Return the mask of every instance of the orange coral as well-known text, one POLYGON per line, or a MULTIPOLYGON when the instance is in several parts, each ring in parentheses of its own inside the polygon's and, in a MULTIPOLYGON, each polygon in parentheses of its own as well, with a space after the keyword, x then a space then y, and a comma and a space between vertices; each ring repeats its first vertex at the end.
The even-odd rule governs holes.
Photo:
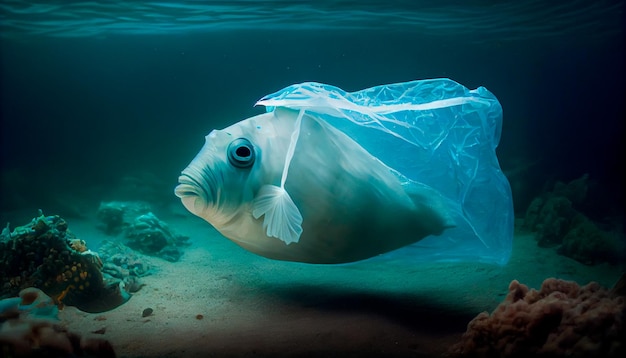
POLYGON ((69 292, 70 290, 75 289, 75 286, 71 284, 70 284, 59 294, 55 297, 54 301, 60 306, 63 306, 62 301, 66 296, 69 292))

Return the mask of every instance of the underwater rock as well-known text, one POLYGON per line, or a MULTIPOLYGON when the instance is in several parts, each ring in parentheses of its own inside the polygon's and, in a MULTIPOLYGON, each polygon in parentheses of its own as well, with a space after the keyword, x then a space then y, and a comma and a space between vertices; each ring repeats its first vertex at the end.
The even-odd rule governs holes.
POLYGON ((33 288, 27 288, 19 292, 19 297, 0 300, 0 351, 3 357, 80 357, 84 356, 91 357, 115 357, 116 355, 112 346, 107 340, 99 338, 86 338, 69 331, 58 323, 58 309, 56 303, 39 289, 33 288))
POLYGON ((543 225, 547 220, 544 216, 551 214, 551 211, 556 211, 558 215, 554 216, 574 217, 573 206, 582 204, 587 196, 588 188, 588 174, 584 174, 583 176, 568 183, 556 182, 550 192, 547 192, 533 200, 529 206, 526 213, 523 227, 528 230, 533 231, 537 231, 539 226, 543 225))
POLYGON ((129 296, 119 290, 119 285, 106 284, 101 273, 102 262, 97 254, 87 249, 86 243, 76 238, 68 228, 67 222, 58 216, 44 216, 41 212, 39 217, 34 218, 29 224, 18 227, 8 234, 4 229, 0 242, 0 298, 15 296, 20 290, 30 287, 40 288, 58 304, 70 305, 87 312, 98 312, 108 310, 118 306, 128 300, 129 296))
POLYGON ((626 256, 626 245, 623 241, 616 239, 616 234, 607 232, 602 230, 592 221, 583 215, 579 214, 572 219, 567 232, 563 237, 561 246, 558 248, 557 252, 585 264, 595 264, 603 262, 616 263, 623 261, 626 256))
POLYGON ((142 256, 122 243, 107 240, 102 245, 99 250, 101 258, 104 262, 102 272, 105 278, 115 281, 122 282, 123 289, 131 293, 137 292, 144 285, 139 278, 152 274, 156 268, 142 256))
POLYGON ((134 276, 129 276, 123 279, 123 287, 127 292, 132 293, 138 292, 145 285, 138 277, 134 276))
POLYGON ((187 243, 188 237, 174 233, 167 224, 157 218, 153 213, 149 213, 138 216, 132 223, 125 232, 128 246, 143 253, 150 255, 157 256, 169 261, 174 262, 179 260, 182 254, 180 247, 190 245, 187 243))
POLYGON ((97 218, 100 220, 101 224, 99 228, 109 235, 116 235, 121 233, 128 228, 137 217, 152 211, 151 207, 148 203, 141 201, 113 201, 109 202, 102 202, 97 212, 97 218))
POLYGON ((557 247, 557 252, 586 264, 594 264, 604 262, 617 263, 626 259, 626 243, 623 236, 616 232, 611 232, 603 230, 589 218, 576 208, 584 204, 588 189, 588 176, 585 174, 580 178, 567 183, 556 182, 552 192, 548 192, 532 201, 526 213, 522 227, 524 229, 536 233, 535 239, 540 247, 557 247))
POLYGON ((144 318, 149 316, 153 314, 153 309, 149 307, 145 309, 144 309, 142 313, 142 317, 144 317, 144 318))
POLYGON ((482 312, 470 322, 460 342, 450 348, 450 357, 529 357, 533 356, 546 357, 622 357, 626 352, 624 318, 626 314, 626 298, 616 290, 610 291, 593 282, 581 287, 575 282, 549 278, 544 281, 540 290, 531 289, 515 280, 510 283, 508 296, 492 313, 482 312))
POLYGON ((144 202, 124 202, 114 201, 114 202, 102 202, 97 214, 102 224, 100 227, 104 232, 110 235, 115 235, 122 234, 126 239, 126 244, 133 249, 148 255, 157 256, 169 261, 174 262, 179 260, 182 254, 180 247, 190 245, 187 243, 188 237, 174 233, 165 222, 158 219, 151 211, 150 205, 144 202))
POLYGON ((554 186, 552 194, 558 197, 565 197, 575 205, 579 205, 583 203, 587 196, 589 185, 589 174, 584 174, 579 178, 571 181, 567 183, 557 181, 554 186))
POLYGON ((112 274, 112 276, 122 279, 130 275, 138 277, 143 277, 151 274, 155 267, 142 256, 122 243, 116 242, 109 240, 105 240, 99 249, 100 256, 104 263, 103 271, 106 271, 107 267, 116 272, 122 271, 124 272, 112 274))
POLYGON ((540 247, 552 247, 561 244, 563 238, 570 229, 571 222, 578 212, 574 209, 570 200, 564 197, 555 196, 557 197, 551 197, 544 202, 539 211, 534 229, 538 234, 536 238, 540 247))

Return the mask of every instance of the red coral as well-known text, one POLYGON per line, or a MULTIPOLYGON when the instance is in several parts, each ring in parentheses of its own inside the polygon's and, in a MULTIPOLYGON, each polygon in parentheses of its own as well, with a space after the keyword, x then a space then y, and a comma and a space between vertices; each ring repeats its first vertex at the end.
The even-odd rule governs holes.
POLYGON ((574 282, 550 278, 544 281, 540 290, 531 289, 515 280, 510 283, 508 296, 490 315, 486 312, 481 313, 470 322, 460 342, 453 346, 450 351, 450 356, 477 357, 518 357, 525 356, 548 357, 566 356, 571 357, 621 357, 626 353, 625 344, 624 319, 626 315, 626 308, 624 296, 608 291, 594 281, 582 287, 574 282))

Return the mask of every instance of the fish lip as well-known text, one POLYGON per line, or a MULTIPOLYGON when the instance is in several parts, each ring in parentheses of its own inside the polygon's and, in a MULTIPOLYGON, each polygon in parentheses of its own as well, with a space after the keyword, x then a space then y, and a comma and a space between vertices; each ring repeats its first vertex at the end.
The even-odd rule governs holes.
POLYGON ((199 182, 191 176, 182 172, 178 179, 179 185, 176 186, 175 191, 175 195, 181 199, 186 197, 193 196, 198 196, 207 199, 208 197, 207 193, 199 182))

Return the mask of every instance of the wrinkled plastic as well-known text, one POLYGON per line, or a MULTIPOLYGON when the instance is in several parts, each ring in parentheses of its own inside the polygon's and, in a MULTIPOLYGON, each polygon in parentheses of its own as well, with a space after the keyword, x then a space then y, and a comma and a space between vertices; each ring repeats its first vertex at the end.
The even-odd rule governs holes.
POLYGON ((261 99, 256 104, 266 106, 268 112, 280 107, 306 110, 307 115, 317 115, 348 135, 385 164, 405 177, 436 189, 446 198, 448 209, 458 225, 439 236, 430 236, 414 244, 383 256, 402 257, 406 255, 421 261, 475 261, 504 264, 509 260, 512 246, 514 213, 510 186, 499 165, 495 151, 500 139, 502 124, 502 108, 495 96, 482 86, 472 91, 449 79, 433 79, 378 86, 350 93, 333 86, 311 82, 293 85, 261 99))

